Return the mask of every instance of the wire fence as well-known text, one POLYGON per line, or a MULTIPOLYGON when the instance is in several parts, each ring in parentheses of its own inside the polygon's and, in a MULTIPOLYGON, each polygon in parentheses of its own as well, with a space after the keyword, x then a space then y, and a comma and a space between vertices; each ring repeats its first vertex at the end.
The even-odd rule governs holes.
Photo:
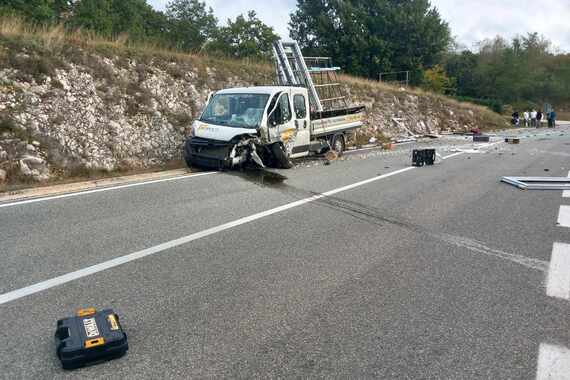
POLYGON ((398 71, 396 72, 385 72, 379 74, 379 82, 381 82, 398 85, 400 86, 404 86, 408 87, 410 82, 410 71, 398 71))

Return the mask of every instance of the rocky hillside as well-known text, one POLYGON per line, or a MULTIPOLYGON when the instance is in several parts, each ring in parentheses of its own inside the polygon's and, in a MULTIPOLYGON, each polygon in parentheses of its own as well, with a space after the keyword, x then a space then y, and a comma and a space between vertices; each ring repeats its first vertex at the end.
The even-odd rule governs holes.
MULTIPOLYGON (((181 148, 193 119, 200 111, 209 92, 220 88, 270 83, 272 76, 271 66, 170 53, 143 47, 127 47, 119 43, 79 39, 61 33, 27 33, 0 28, 0 185, 24 181, 46 181, 98 171, 113 171, 158 167, 180 159, 181 148)), ((489 128, 503 127, 504 121, 500 116, 480 107, 454 102, 443 97, 381 85, 377 83, 346 77, 346 82, 355 101, 367 104, 367 127, 359 133, 358 140, 365 141, 372 136, 392 137, 408 133, 406 129, 419 133, 435 133, 443 129, 468 130, 474 127, 489 128)))

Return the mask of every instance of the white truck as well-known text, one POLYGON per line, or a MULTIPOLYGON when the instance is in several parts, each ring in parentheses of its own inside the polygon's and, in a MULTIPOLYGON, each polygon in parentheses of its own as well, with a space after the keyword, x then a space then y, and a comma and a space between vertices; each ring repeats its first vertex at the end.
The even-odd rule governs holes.
POLYGON ((225 89, 211 94, 200 118, 193 123, 191 136, 185 144, 184 154, 187 165, 221 169, 240 167, 251 164, 261 167, 272 167, 291 168, 291 159, 322 153, 332 149, 340 153, 345 150, 347 134, 363 125, 363 106, 348 106, 343 96, 331 96, 324 98, 320 94, 334 94, 341 88, 339 83, 333 83, 336 76, 330 76, 339 68, 307 67, 296 43, 289 44, 277 43, 274 52, 276 56, 278 83, 284 85, 225 89), (291 47, 287 54, 286 47, 291 47))

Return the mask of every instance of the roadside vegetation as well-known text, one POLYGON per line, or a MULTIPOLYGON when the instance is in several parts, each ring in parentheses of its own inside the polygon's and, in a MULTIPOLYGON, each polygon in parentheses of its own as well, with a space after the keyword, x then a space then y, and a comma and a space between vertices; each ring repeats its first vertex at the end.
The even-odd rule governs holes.
MULTIPOLYGON (((449 26, 429 0, 407 1, 348 0, 344 1, 298 0, 296 10, 291 14, 290 29, 291 38, 298 41, 307 55, 329 56, 349 74, 376 80, 380 74, 407 71, 412 86, 488 107, 497 112, 509 114, 513 110, 540 108, 546 103, 552 103, 560 112, 570 112, 570 55, 561 53, 545 38, 535 33, 519 36, 509 41, 502 37, 483 41, 473 48, 462 47, 453 39, 449 26)), ((0 6, 0 15, 15 17, 50 32, 42 39, 49 44, 62 38, 101 48, 125 49, 136 45, 139 52, 193 55, 199 54, 202 60, 208 57, 245 59, 249 62, 269 62, 272 43, 278 38, 273 29, 260 21, 253 10, 221 23, 214 15, 213 10, 200 0, 169 0, 164 11, 156 10, 143 0, 4 0, 0 6)), ((17 22, 12 27, 21 29, 21 23, 17 22)), ((388 75, 387 80, 398 78, 388 75)))
MULTIPOLYGON (((40 84, 46 76, 53 76, 55 68, 65 68, 68 62, 86 64, 95 76, 105 78, 107 86, 124 86, 126 91, 138 94, 140 102, 144 105, 144 91, 137 87, 137 83, 114 83, 106 65, 101 65, 100 60, 90 58, 90 54, 96 54, 113 59, 120 57, 126 60, 123 65, 129 65, 128 59, 135 59, 139 65, 138 69, 143 78, 145 74, 145 63, 155 62, 163 66, 173 78, 183 77, 185 73, 196 68, 200 74, 198 82, 208 82, 207 68, 214 67, 220 84, 210 83, 213 90, 230 78, 238 76, 248 83, 263 85, 273 83, 273 69, 269 61, 256 62, 250 58, 230 58, 201 53, 185 53, 148 42, 130 40, 121 35, 115 38, 105 37, 93 32, 80 30, 70 30, 58 25, 31 25, 20 18, 10 17, 0 17, 0 68, 4 67, 17 68, 26 81, 33 79, 40 84)), ((481 116, 481 124, 484 129, 496 129, 504 127, 504 119, 486 108, 467 102, 459 102, 442 94, 419 87, 411 87, 402 92, 400 87, 357 76, 343 75, 343 82, 347 84, 354 95, 363 98, 372 95, 377 98, 402 97, 409 94, 429 99, 431 104, 449 105, 474 112, 481 116)), ((171 115, 175 125, 188 121, 185 115, 171 115)), ((9 121, 3 121, 5 127, 9 121)), ((131 112, 138 112, 134 107, 131 112)))

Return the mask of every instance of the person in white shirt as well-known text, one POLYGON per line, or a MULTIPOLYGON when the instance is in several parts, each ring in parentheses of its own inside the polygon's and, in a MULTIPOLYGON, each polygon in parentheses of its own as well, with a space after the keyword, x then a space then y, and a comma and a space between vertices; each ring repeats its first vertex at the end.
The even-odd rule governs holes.
POLYGON ((537 127, 537 111, 533 109, 530 114, 531 122, 531 126, 533 127, 537 127))
POLYGON ((529 127, 529 125, 530 115, 528 111, 525 111, 523 115, 524 117, 524 119, 525 127, 529 127))

